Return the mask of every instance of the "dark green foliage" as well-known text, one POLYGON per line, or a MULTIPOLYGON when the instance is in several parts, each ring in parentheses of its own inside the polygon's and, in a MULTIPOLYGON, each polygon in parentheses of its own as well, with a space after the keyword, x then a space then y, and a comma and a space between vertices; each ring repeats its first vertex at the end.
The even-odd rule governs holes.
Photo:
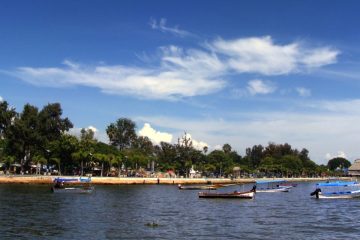
POLYGON ((127 118, 121 118, 116 121, 116 123, 112 123, 107 127, 106 131, 110 141, 110 144, 119 147, 120 151, 126 148, 130 148, 135 141, 137 136, 135 131, 136 125, 133 121, 127 118))
POLYGON ((224 175, 232 172, 233 162, 233 160, 230 155, 220 150, 213 150, 207 157, 208 161, 208 165, 207 167, 211 169, 215 169, 215 171, 212 171, 216 174, 214 175, 222 176, 224 175))
POLYGON ((72 123, 67 118, 63 119, 61 117, 62 111, 59 103, 49 104, 46 106, 39 112, 37 107, 27 104, 24 107, 23 111, 19 114, 15 114, 10 125, 7 126, 4 134, 7 144, 6 150, 10 155, 15 156, 16 160, 22 165, 22 169, 27 168, 29 164, 32 160, 33 156, 44 156, 45 158, 48 151, 48 146, 51 141, 55 141, 60 139, 61 135, 72 127, 72 123))
POLYGON ((261 145, 256 145, 251 148, 247 148, 246 151, 246 156, 247 160, 250 164, 250 167, 255 168, 257 168, 259 165, 264 156, 263 149, 264 151, 264 147, 261 145))
POLYGON ((39 124, 39 128, 38 131, 40 135, 46 138, 46 141, 51 141, 56 140, 60 138, 61 134, 67 131, 71 128, 73 127, 73 125, 68 118, 61 118, 62 112, 62 111, 61 107, 59 103, 52 103, 54 104, 49 104, 44 107, 39 113, 37 117, 37 120, 39 124))
POLYGON ((338 168, 342 169, 341 170, 345 168, 349 168, 351 165, 351 163, 346 159, 341 157, 337 157, 330 160, 329 160, 327 165, 329 169, 329 170, 333 171, 337 169, 338 168))
POLYGON ((16 112, 14 108, 10 108, 7 102, 5 101, 0 101, 0 139, 3 138, 5 133, 11 124, 12 119, 16 116, 16 112))
MULTIPOLYGON (((148 137, 137 136, 135 123, 127 118, 121 118, 107 127, 106 131, 109 137, 110 145, 98 141, 94 138, 95 134, 91 129, 82 129, 79 138, 65 133, 73 126, 68 118, 62 118, 62 110, 59 103, 48 104, 39 111, 37 107, 27 104, 21 113, 17 113, 14 109, 10 108, 7 102, 3 100, 0 104, 0 161, 9 165, 13 163, 21 163, 23 171, 29 167, 30 163, 42 163, 55 166, 64 174, 79 174, 80 168, 84 174, 101 169, 101 176, 109 173, 112 166, 117 167, 119 176, 122 165, 127 169, 150 169, 150 166, 155 166, 156 170, 164 171, 171 170, 182 176, 188 176, 192 167, 208 176, 232 176, 235 168, 238 173, 260 173, 270 176, 298 176, 302 175, 313 176, 318 175, 327 171, 326 166, 317 166, 309 157, 308 149, 297 150, 292 148, 288 143, 282 144, 269 143, 268 146, 256 145, 247 149, 244 158, 234 151, 229 143, 223 145, 222 150, 215 150, 209 153, 207 146, 200 150, 195 149, 190 138, 186 134, 175 144, 162 142, 155 146, 148 137)), ((346 159, 336 158, 329 161, 328 166, 332 171, 338 168, 348 168, 351 164, 346 159)))

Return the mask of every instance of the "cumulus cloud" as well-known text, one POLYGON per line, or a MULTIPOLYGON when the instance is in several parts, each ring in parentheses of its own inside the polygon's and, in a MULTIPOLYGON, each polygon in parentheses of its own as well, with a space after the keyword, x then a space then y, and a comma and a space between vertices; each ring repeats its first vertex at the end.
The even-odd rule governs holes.
POLYGON ((261 80, 255 79, 257 80, 252 80, 248 82, 248 84, 247 88, 249 92, 251 95, 262 94, 266 94, 273 93, 276 89, 276 87, 270 82, 265 82, 261 80))
POLYGON ((328 152, 325 156, 325 158, 328 160, 338 157, 344 158, 346 159, 347 157, 345 153, 346 152, 340 151, 338 151, 337 154, 333 155, 329 153, 328 152))
POLYGON ((360 100, 354 100, 345 101, 335 101, 324 103, 320 101, 312 101, 313 106, 307 105, 301 105, 304 101, 298 102, 302 109, 308 109, 309 111, 294 112, 290 110, 282 112, 270 110, 260 112, 252 111, 244 111, 240 113, 234 113, 228 116, 228 120, 208 117, 207 118, 197 119, 149 116, 145 118, 157 125, 168 128, 185 129, 212 146, 220 146, 229 141, 234 150, 238 151, 241 155, 245 154, 245 149, 254 145, 261 144, 265 146, 270 142, 283 143, 287 142, 295 148, 300 149, 305 148, 309 150, 311 159, 320 164, 326 164, 329 159, 325 159, 326 153, 331 153, 335 149, 341 149, 350 161, 359 158, 360 154, 360 150, 357 143, 360 142, 360 124, 360 109, 360 100), (328 106, 330 105, 336 106, 329 111, 328 106), (314 112, 314 106, 318 106, 314 112))
POLYGON ((149 24, 150 25, 152 29, 159 30, 163 32, 168 32, 178 36, 183 37, 193 35, 189 32, 184 30, 179 29, 179 26, 171 27, 166 26, 166 25, 167 20, 165 18, 161 18, 158 22, 156 19, 152 18, 151 17, 149 24))
POLYGON ((340 52, 337 50, 329 47, 315 48, 307 48, 296 42, 284 45, 275 44, 270 36, 263 37, 241 38, 240 39, 230 40, 219 39, 210 44, 211 49, 228 57, 226 60, 229 66, 236 71, 242 73, 258 73, 266 75, 279 75, 292 73, 300 71, 303 68, 315 68, 330 64, 335 63, 340 52))
POLYGON ((303 97, 307 97, 311 96, 311 90, 306 88, 301 87, 297 87, 299 88, 296 88, 297 94, 298 92, 299 96, 303 97))
POLYGON ((85 128, 85 130, 90 130, 95 133, 99 132, 98 131, 98 129, 97 128, 93 126, 88 126, 90 127, 85 128))
POLYGON ((207 147, 209 146, 206 142, 200 141, 198 141, 192 138, 191 134, 187 133, 183 135, 183 137, 187 137, 186 138, 191 140, 192 144, 193 147, 198 150, 202 151, 205 146, 207 147))
POLYGON ((0 95, 0 102, 3 102, 4 100, 0 95))
MULTIPOLYGON (((86 130, 92 130, 94 133, 94 138, 101 142, 108 143, 109 141, 108 137, 105 131, 102 131, 95 127, 90 125, 91 126, 85 127, 84 128, 86 130)), ((69 129, 68 133, 74 136, 79 137, 81 136, 81 129, 83 128, 76 127, 69 129)))
POLYGON ((171 134, 164 132, 157 131, 153 128, 151 126, 149 123, 145 123, 143 127, 139 132, 139 135, 142 136, 148 137, 153 143, 158 144, 161 142, 164 142, 171 143, 173 137, 172 134, 171 134))

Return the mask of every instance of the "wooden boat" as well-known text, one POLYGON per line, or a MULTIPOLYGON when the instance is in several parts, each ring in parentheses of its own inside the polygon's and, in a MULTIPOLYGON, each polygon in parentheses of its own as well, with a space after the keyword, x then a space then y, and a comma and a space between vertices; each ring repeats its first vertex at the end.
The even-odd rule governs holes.
POLYGON ((221 186, 215 185, 193 185, 195 186, 188 185, 186 186, 179 184, 178 187, 179 190, 216 190, 221 186))
POLYGON ((249 191, 242 192, 236 191, 228 193, 221 193, 203 192, 199 192, 198 194, 199 198, 225 198, 250 199, 254 198, 256 190, 256 186, 255 186, 249 191))
POLYGON ((255 193, 253 192, 240 192, 234 191, 236 192, 228 193, 218 193, 200 192, 198 194, 199 198, 237 198, 246 199, 250 199, 254 198, 255 193))
POLYGON ((318 199, 343 199, 356 198, 360 197, 360 184, 357 182, 335 181, 337 182, 316 183, 316 190, 309 195, 313 196, 318 199))
POLYGON ((261 193, 265 193, 284 192, 289 192, 289 190, 293 187, 291 186, 285 186, 280 184, 284 184, 286 182, 283 180, 257 180, 256 182, 257 186, 257 190, 256 191, 261 193))
POLYGON ((81 178, 55 178, 54 181, 54 186, 51 187, 52 192, 57 193, 89 193, 93 192, 94 188, 91 184, 91 178, 83 178, 79 177, 81 178))

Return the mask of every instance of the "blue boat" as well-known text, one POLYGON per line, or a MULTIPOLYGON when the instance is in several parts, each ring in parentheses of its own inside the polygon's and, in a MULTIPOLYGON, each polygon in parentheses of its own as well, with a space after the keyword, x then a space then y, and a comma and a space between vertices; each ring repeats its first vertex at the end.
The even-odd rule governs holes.
POLYGON ((314 196, 316 197, 314 198, 321 199, 342 199, 355 198, 360 197, 360 185, 358 182, 354 181, 336 181, 332 182, 325 182, 317 183, 316 186, 316 190, 309 195, 314 196))
POLYGON ((54 186, 51 187, 52 192, 57 193, 89 193, 93 192, 94 188, 91 184, 91 178, 89 177, 83 178, 85 177, 82 177, 78 178, 55 178, 53 182, 54 182, 54 186))

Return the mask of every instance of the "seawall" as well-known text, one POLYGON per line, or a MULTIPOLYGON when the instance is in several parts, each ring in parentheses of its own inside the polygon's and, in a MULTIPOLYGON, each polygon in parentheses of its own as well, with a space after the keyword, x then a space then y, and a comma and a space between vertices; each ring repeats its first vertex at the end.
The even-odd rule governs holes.
MULTIPOLYGON (((251 178, 240 178, 236 179, 222 178, 152 178, 112 177, 92 177, 92 183, 102 185, 120 185, 143 184, 208 184, 238 184, 253 183, 259 179, 251 178)), ((0 184, 52 184, 54 179, 59 176, 30 176, 12 175, 8 176, 4 175, 0 177, 0 184)), ((294 182, 317 181, 324 181, 329 179, 327 178, 281 178, 277 180, 284 180, 294 182)), ((261 178, 261 180, 276 180, 276 178, 261 178)), ((76 176, 60 176, 63 178, 73 178, 76 176)), ((350 180, 350 177, 345 177, 340 180, 350 180)))

